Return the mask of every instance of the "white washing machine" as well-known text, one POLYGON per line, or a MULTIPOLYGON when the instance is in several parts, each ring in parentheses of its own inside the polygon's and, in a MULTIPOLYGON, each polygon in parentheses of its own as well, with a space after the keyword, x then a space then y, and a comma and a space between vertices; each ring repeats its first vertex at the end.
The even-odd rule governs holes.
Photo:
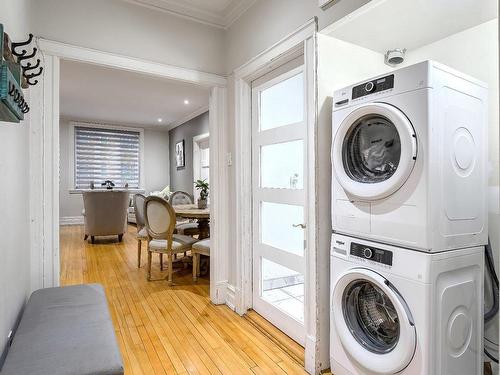
POLYGON ((334 234, 332 238, 331 261, 331 332, 330 355, 332 372, 336 375, 377 375, 381 374, 426 375, 479 375, 483 373, 482 355, 483 351, 483 247, 478 247, 431 254, 362 240, 346 236, 334 234))
POLYGON ((333 172, 332 191, 332 219, 334 232, 431 252, 484 245, 487 241, 487 88, 483 83, 435 62, 425 61, 345 88, 334 93, 332 159, 333 172))

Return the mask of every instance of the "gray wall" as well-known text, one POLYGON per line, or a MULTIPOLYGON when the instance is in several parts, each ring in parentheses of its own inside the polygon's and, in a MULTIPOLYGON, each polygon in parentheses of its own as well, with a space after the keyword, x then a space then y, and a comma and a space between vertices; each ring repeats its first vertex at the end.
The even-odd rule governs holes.
MULTIPOLYGON (((29 117, 20 124, 0 122, 0 174, 2 183, 0 185, 0 236, 1 240, 0 253, 0 367, 2 363, 1 355, 6 346, 8 333, 13 329, 30 291, 30 233, 29 188, 30 184, 29 171, 29 134, 30 122, 29 117)), ((0 0, 0 21, 14 41, 24 40, 28 31, 27 23, 28 17, 27 1, 21 0, 0 0)))
POLYGON ((209 131, 209 112, 204 113, 169 131, 170 145, 170 184, 172 191, 181 190, 193 194, 193 137, 210 132, 209 131), (177 170, 176 166, 175 149, 175 143, 184 139, 185 143, 185 166, 183 169, 177 170))
MULTIPOLYGON (((144 149, 145 187, 146 193, 157 190, 161 190, 169 184, 169 132, 144 129, 144 149)), ((60 218, 81 216, 83 205, 82 194, 69 194, 71 179, 69 173, 70 167, 69 162, 70 142, 72 141, 69 137, 69 120, 63 119, 60 124, 60 218)))

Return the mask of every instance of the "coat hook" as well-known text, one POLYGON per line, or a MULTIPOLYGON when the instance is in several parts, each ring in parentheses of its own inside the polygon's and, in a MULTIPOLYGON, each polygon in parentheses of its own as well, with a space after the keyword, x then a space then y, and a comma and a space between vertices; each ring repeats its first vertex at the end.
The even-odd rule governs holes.
POLYGON ((41 75, 43 71, 43 67, 40 67, 39 71, 37 73, 27 74, 25 76, 29 85, 36 85, 38 82, 38 80, 36 80, 33 82, 32 83, 31 79, 41 75))
MULTIPOLYGON (((20 55, 16 55, 18 56, 18 61, 19 63, 24 60, 33 58, 36 55, 37 51, 37 47, 33 48, 33 52, 32 53, 28 55, 24 54, 20 55)), ((23 52, 26 52, 24 49, 23 52)))
POLYGON ((30 109, 29 106, 25 105, 27 106, 25 107, 21 110, 23 114, 24 113, 25 114, 29 112, 30 109))
POLYGON ((34 80, 33 82, 29 79, 31 78, 27 78, 27 82, 28 84, 33 86, 37 84, 38 82, 38 80, 34 80))
POLYGON ((26 66, 23 66, 23 72, 25 73, 26 71, 33 70, 39 67, 41 62, 39 58, 38 60, 37 58, 35 66, 30 63, 27 63, 26 66))
POLYGON ((27 52, 26 50, 22 50, 22 51, 23 52, 19 53, 14 50, 19 47, 28 45, 32 42, 33 36, 34 35, 30 33, 27 41, 23 42, 14 43, 11 43, 11 50, 14 55, 19 56, 24 56, 27 52))
POLYGON ((15 85, 9 82, 9 92, 8 92, 10 96, 13 96, 14 94, 15 89, 15 85))

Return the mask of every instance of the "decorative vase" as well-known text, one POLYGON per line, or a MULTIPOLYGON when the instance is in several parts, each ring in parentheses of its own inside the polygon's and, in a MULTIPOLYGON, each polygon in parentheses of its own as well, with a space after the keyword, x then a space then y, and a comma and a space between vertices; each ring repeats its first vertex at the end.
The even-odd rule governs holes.
POLYGON ((198 208, 201 209, 205 209, 207 206, 207 200, 205 199, 198 199, 198 208))

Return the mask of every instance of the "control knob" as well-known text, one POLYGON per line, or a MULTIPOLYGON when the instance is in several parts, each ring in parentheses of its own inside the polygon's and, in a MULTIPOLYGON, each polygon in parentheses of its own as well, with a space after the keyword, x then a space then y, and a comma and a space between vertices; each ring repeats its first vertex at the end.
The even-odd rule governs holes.
POLYGON ((364 87, 366 92, 370 92, 374 91, 375 87, 374 83, 372 82, 367 82, 364 87))
POLYGON ((368 259, 371 259, 373 255, 373 253, 371 249, 367 247, 363 249, 363 256, 368 259))

